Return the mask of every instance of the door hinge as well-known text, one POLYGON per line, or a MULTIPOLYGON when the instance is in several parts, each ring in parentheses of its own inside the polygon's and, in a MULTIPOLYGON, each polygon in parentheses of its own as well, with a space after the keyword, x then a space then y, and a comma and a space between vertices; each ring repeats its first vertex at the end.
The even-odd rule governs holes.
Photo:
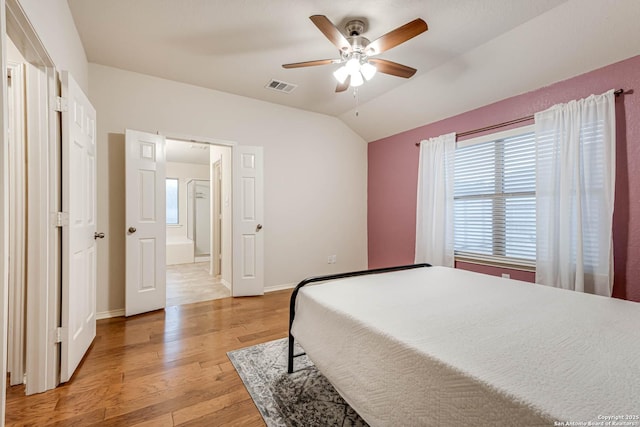
POLYGON ((69 214, 65 212, 55 212, 54 214, 53 223, 55 227, 60 227, 67 226, 69 223, 69 214))
POLYGON ((67 99, 56 95, 55 100, 54 107, 54 111, 61 112, 67 112, 68 110, 68 103, 67 99))
POLYGON ((63 332, 64 332, 62 327, 57 327, 55 331, 55 343, 61 343, 63 340, 63 332))

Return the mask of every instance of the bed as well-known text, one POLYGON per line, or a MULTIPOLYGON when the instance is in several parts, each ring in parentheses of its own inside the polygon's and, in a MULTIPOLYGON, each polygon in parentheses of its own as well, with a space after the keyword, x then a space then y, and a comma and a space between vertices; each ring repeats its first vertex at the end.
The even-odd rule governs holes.
MULTIPOLYGON (((467 426, 520 425, 524 426, 579 425, 640 425, 640 304, 632 302, 569 291, 450 268, 422 265, 355 273, 309 279, 298 286, 291 299, 290 350, 295 340, 346 401, 372 426, 467 426)), ((289 358, 289 372, 294 368, 294 357, 289 358)))

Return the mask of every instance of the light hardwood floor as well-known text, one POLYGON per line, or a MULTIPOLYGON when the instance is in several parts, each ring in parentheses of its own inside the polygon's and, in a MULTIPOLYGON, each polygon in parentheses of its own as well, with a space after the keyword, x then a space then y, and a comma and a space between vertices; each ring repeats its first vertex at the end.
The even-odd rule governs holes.
POLYGON ((231 296, 230 290, 222 284, 221 280, 209 274, 209 262, 201 262, 197 263, 171 265, 166 267, 167 290, 166 305, 169 306, 185 304, 216 299, 231 296))
POLYGON ((8 387, 6 425, 11 426, 33 425, 80 426, 96 425, 105 426, 234 426, 238 425, 265 426, 262 418, 226 355, 228 351, 288 336, 288 304, 291 290, 270 293, 260 297, 227 298, 187 305, 169 307, 165 310, 127 318, 122 317, 98 321, 96 338, 87 355, 70 381, 53 391, 24 397, 24 386, 8 387))

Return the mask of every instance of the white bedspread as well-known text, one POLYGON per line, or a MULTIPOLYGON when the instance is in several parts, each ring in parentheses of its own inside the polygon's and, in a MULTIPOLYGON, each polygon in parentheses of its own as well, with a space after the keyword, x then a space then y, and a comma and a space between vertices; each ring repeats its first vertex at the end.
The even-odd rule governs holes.
POLYGON ((299 293, 292 333, 318 367, 359 414, 373 426, 503 426, 570 425, 586 425, 590 421, 606 425, 605 417, 640 415, 640 304, 442 267, 432 267, 341 280, 304 287, 299 293))

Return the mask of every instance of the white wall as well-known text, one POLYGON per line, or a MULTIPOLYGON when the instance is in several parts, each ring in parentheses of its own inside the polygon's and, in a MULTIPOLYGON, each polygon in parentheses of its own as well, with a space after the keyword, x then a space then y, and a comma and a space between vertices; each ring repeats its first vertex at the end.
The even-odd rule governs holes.
POLYGON ((187 182, 192 179, 200 179, 209 180, 209 165, 173 162, 166 162, 166 178, 178 178, 179 182, 178 196, 179 200, 179 225, 167 225, 167 241, 171 238, 187 238, 187 205, 188 201, 187 194, 187 182))
POLYGON ((106 232, 105 245, 98 249, 98 280, 97 312, 121 309, 124 305, 125 262, 124 183, 124 129, 129 128, 153 132, 160 130, 173 135, 187 134, 236 142, 241 145, 263 145, 265 156, 265 283, 267 287, 297 282, 310 275, 367 268, 366 213, 367 148, 365 141, 336 118, 161 79, 95 64, 89 64, 90 98, 98 113, 98 195, 106 195, 98 200, 98 230, 106 232), (327 265, 327 255, 337 254, 337 264, 327 265))
POLYGON ((88 64, 86 55, 70 10, 66 0, 17 0, 20 4, 58 70, 68 70, 81 87, 85 93, 88 93, 89 84, 88 79, 88 64))

